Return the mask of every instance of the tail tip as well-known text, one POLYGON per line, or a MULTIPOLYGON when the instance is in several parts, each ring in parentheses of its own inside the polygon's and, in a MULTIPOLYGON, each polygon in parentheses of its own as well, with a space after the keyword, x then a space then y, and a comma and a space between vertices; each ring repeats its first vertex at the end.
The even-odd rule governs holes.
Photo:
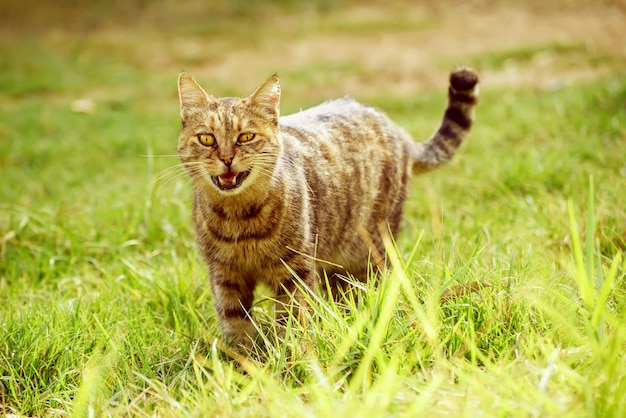
POLYGON ((450 75, 450 84, 453 89, 457 91, 468 91, 474 88, 478 84, 479 80, 478 76, 474 70, 468 67, 459 67, 452 71, 450 75))

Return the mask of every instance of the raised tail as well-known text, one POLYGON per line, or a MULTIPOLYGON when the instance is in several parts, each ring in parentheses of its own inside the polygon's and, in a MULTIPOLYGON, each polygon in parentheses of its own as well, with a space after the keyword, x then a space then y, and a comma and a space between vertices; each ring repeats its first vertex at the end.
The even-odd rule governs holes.
POLYGON ((437 168, 450 160, 471 128, 474 117, 474 111, 477 104, 479 91, 478 76, 472 69, 461 67, 451 72, 448 96, 448 105, 439 128, 430 139, 423 143, 415 143, 411 153, 413 161, 413 172, 420 173, 437 168))

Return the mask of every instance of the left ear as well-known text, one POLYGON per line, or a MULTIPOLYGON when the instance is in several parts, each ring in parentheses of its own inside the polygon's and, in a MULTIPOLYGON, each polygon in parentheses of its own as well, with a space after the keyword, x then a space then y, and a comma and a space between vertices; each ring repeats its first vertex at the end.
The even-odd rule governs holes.
POLYGON ((274 74, 256 89, 256 91, 249 96, 250 103, 252 103, 255 107, 259 107, 267 115, 278 119, 280 112, 280 87, 278 75, 274 74))

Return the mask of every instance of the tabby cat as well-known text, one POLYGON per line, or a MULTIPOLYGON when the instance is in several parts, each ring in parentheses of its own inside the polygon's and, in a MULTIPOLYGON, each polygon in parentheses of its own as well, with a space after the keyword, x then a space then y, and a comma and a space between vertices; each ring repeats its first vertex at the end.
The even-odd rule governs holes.
POLYGON ((378 109, 362 104, 348 97, 329 101, 305 111, 279 118, 280 85, 277 75, 272 76, 246 98, 220 98, 207 94, 191 76, 183 72, 179 77, 182 126, 178 146, 179 157, 194 186, 193 216, 199 248, 208 265, 210 282, 224 335, 229 341, 245 346, 250 345, 256 331, 250 316, 255 286, 262 283, 275 292, 279 312, 304 306, 302 287, 314 288, 319 279, 328 277, 331 287, 343 286, 340 277, 347 273, 365 280, 373 254, 385 254, 377 225, 385 224, 393 234, 399 229, 409 176, 440 167, 451 158, 470 129, 478 96, 478 76, 469 68, 458 68, 451 73, 447 107, 440 127, 428 141, 419 144, 378 109))

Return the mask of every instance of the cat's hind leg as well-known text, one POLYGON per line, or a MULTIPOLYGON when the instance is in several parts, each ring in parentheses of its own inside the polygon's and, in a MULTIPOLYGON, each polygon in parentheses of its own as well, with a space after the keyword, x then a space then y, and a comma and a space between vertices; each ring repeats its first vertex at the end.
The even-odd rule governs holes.
POLYGON ((314 271, 312 266, 308 265, 291 270, 281 282, 276 292, 275 314, 277 322, 281 325, 286 325, 290 315, 299 322, 301 326, 306 326, 307 322, 306 312, 309 308, 305 295, 306 292, 313 288, 314 282, 314 271))

